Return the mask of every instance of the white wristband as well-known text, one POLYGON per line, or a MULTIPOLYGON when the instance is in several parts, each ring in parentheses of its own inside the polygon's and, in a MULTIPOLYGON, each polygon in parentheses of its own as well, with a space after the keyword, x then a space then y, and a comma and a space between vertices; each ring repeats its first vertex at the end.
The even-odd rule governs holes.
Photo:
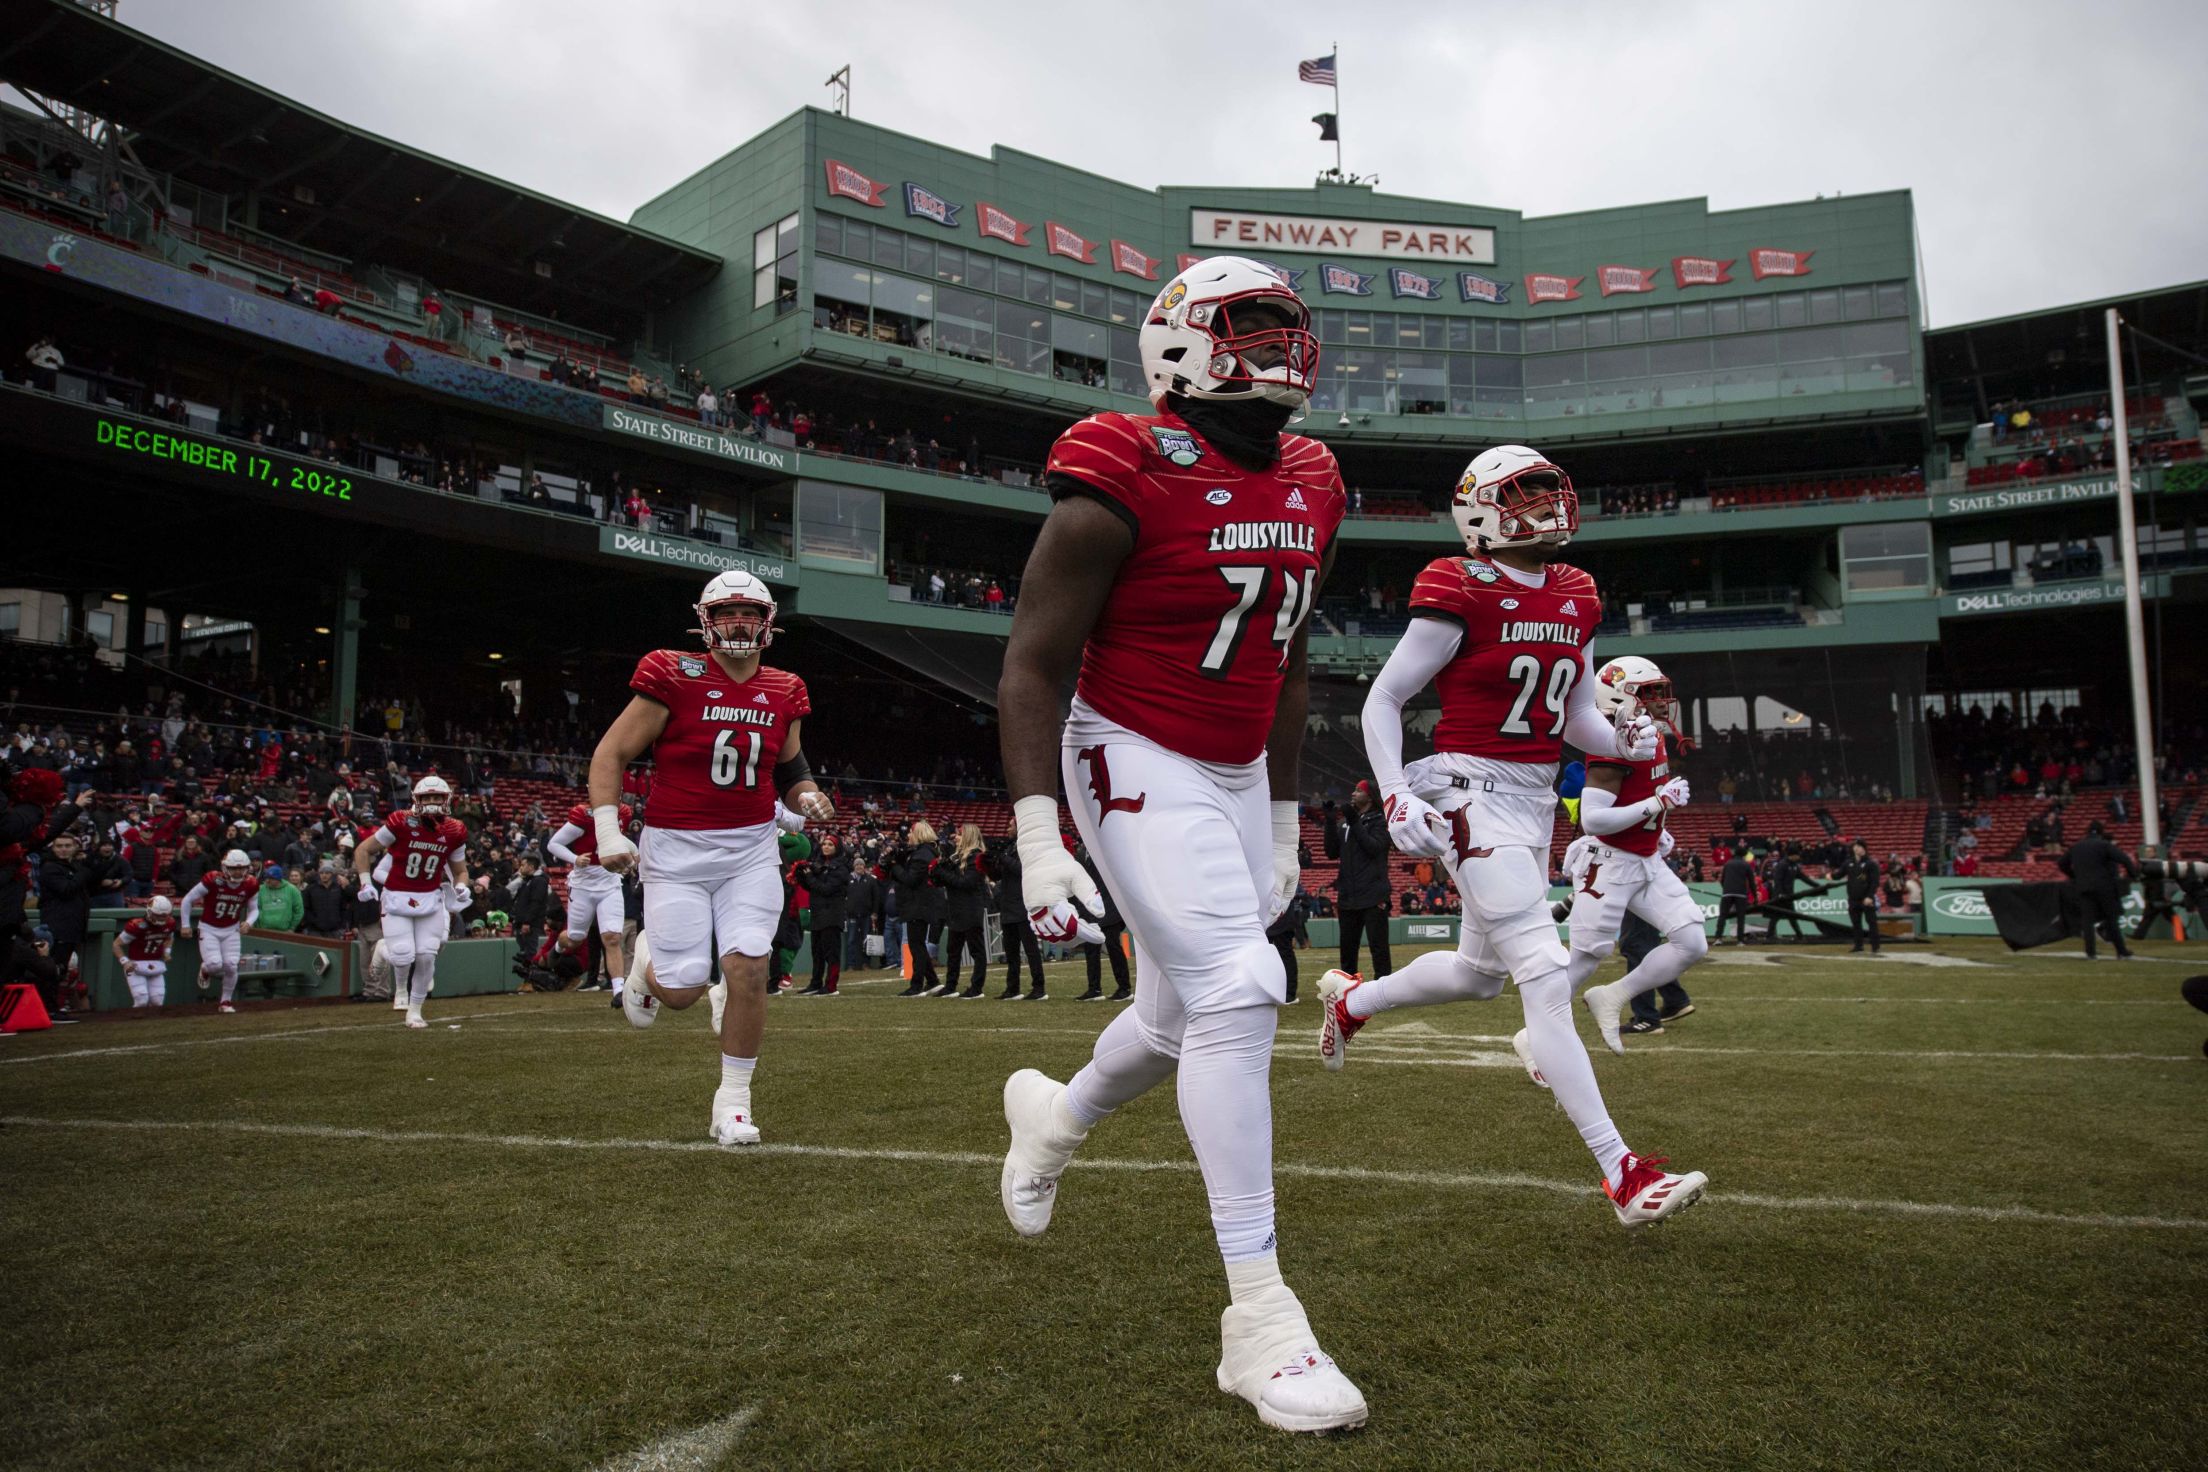
POLYGON ((1273 800, 1269 804, 1273 845, 1277 848, 1294 849, 1300 842, 1300 824, 1299 805, 1294 801, 1273 800))
POLYGON ((621 829, 618 804, 595 806, 592 810, 596 840, 601 852, 610 846, 617 848, 626 843, 626 836, 621 829))
POLYGON ((1064 852, 1059 826, 1057 798, 1049 795, 1034 795, 1015 801, 1016 845, 1023 865, 1033 863, 1037 857, 1048 857, 1053 851, 1064 852))

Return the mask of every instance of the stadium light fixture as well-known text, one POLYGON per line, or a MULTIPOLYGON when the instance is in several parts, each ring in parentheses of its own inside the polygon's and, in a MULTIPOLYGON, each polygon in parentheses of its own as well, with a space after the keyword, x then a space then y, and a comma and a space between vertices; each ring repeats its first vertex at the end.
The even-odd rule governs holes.
POLYGON ((109 600, 116 602, 129 602, 129 596, 127 593, 119 592, 111 592, 108 596, 109 600))
POLYGON ((312 631, 317 635, 327 636, 332 632, 330 627, 326 626, 315 626, 312 631))
POLYGON ((487 654, 487 658, 492 661, 501 661, 503 658, 503 654, 498 652, 491 652, 487 654))

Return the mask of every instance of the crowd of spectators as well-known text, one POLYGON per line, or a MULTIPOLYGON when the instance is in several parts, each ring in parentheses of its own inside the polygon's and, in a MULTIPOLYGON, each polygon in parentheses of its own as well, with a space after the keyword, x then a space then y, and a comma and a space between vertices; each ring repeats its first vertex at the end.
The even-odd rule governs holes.
POLYGON ((1009 615, 1016 609, 1018 578, 955 568, 920 566, 890 562, 885 572, 889 583, 911 589, 911 601, 1009 615))

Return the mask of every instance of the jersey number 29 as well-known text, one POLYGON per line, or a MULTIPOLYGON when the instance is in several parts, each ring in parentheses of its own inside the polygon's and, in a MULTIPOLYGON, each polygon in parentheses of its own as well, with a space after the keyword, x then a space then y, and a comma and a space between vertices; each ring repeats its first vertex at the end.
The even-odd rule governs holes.
POLYGON ((1560 734, 1564 728, 1567 699, 1582 667, 1581 657, 1575 654, 1557 659, 1544 671, 1542 659, 1530 654, 1521 654, 1513 658, 1508 668, 1508 677, 1521 687, 1500 729, 1502 734, 1521 737, 1534 735, 1534 728, 1528 714, 1537 694, 1551 717, 1544 735, 1553 736, 1560 734))

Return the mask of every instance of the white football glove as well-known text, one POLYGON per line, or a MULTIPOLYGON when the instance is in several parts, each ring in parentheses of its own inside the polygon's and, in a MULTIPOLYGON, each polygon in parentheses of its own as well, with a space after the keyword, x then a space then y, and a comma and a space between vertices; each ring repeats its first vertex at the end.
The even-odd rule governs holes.
POLYGON ((814 821, 832 821, 835 815, 834 805, 823 791, 815 790, 799 795, 799 806, 805 816, 814 821))
POLYGON ((1616 726, 1616 755, 1621 759, 1638 762, 1652 760, 1658 752, 1659 742, 1654 721, 1647 714, 1637 713, 1626 719, 1621 709, 1621 718, 1616 726))
POLYGON ((806 822, 806 818, 777 800, 775 807, 775 824, 783 831, 795 834, 803 831, 806 822))
POLYGON ((618 805, 606 804, 593 808, 592 813, 600 864, 611 872, 621 874, 634 867, 637 857, 637 848, 621 830, 618 805))
POLYGON ((357 898, 365 902, 373 901, 378 898, 378 890, 371 877, 362 875, 357 898))
POLYGON ((1301 867, 1298 856, 1300 840, 1300 819, 1297 802, 1274 800, 1270 804, 1273 851, 1273 888, 1269 894, 1265 922, 1267 928, 1291 907, 1301 880, 1301 867))
POLYGON ((1685 777, 1676 777, 1664 784, 1655 794, 1665 810, 1687 806, 1689 802, 1689 783, 1685 777))
POLYGON ((1564 856, 1562 867, 1565 874, 1575 882, 1583 878, 1588 864, 1593 857, 1597 841, 1590 835, 1582 834, 1569 845, 1564 856))
POLYGON ((1448 822, 1436 809, 1407 790, 1396 790, 1385 796, 1384 805, 1390 841, 1397 850, 1415 857, 1442 858, 1447 854, 1450 842, 1448 822))
MULTIPOLYGON (((1091 916, 1102 916, 1105 907, 1096 883, 1065 846, 1059 835, 1056 797, 1037 795, 1019 799, 1014 806, 1022 890, 1033 930, 1039 939, 1061 944, 1079 937, 1084 919, 1074 907, 1076 903, 1091 916)), ((1093 938, 1083 936, 1083 943, 1100 943, 1102 931, 1090 923, 1093 938)))
POLYGON ((1658 853, 1658 858, 1665 858, 1669 856, 1676 846, 1676 840, 1667 826, 1660 834, 1658 853))

